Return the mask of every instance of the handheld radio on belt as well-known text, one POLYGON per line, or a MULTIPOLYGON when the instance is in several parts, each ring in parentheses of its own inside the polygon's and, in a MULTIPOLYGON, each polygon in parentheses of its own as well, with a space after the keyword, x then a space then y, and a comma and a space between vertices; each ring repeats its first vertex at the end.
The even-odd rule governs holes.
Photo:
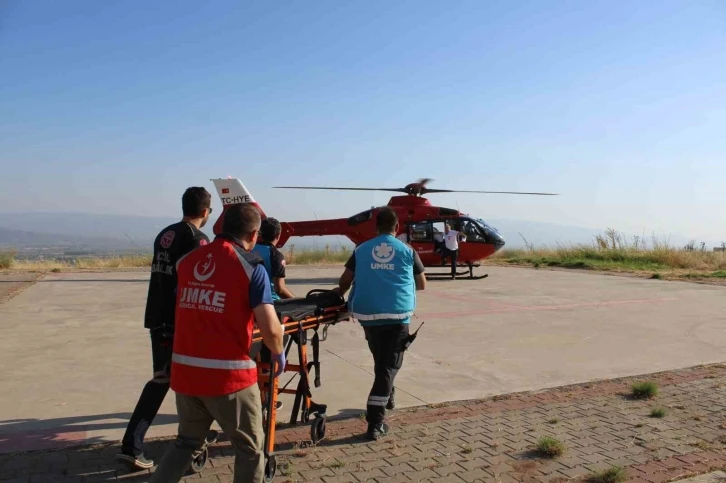
POLYGON ((418 332, 424 324, 426 322, 422 321, 422 324, 418 327, 414 333, 406 337, 405 342, 403 346, 403 351, 406 351, 410 346, 416 338, 418 332))

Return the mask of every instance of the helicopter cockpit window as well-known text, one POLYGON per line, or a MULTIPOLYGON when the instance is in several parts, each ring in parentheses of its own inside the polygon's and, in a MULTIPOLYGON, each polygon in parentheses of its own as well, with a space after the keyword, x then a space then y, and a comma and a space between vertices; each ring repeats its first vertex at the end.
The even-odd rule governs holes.
POLYGON ((486 242, 487 238, 481 227, 473 220, 463 219, 461 232, 466 235, 467 241, 474 242, 486 242))
POLYGON ((481 219, 474 220, 479 224, 480 228, 486 237, 488 242, 501 245, 505 243, 503 238, 501 234, 498 230, 481 219))
POLYGON ((366 222, 372 218, 372 210, 367 210, 348 218, 348 225, 353 226, 362 223, 366 222))

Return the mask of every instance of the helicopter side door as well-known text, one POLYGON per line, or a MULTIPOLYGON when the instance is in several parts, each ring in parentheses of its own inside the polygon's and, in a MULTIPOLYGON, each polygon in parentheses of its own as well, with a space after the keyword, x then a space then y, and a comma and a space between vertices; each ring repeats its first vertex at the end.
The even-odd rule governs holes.
POLYGON ((440 266, 442 258, 444 226, 444 220, 432 220, 428 221, 415 222, 406 224, 404 230, 411 228, 411 238, 408 243, 413 247, 418 254, 422 262, 426 266, 440 266))
POLYGON ((425 266, 427 263, 427 259, 435 255, 434 250, 434 236, 431 222, 427 221, 418 222, 406 223, 401 232, 402 234, 409 233, 410 237, 407 243, 415 249, 425 266))

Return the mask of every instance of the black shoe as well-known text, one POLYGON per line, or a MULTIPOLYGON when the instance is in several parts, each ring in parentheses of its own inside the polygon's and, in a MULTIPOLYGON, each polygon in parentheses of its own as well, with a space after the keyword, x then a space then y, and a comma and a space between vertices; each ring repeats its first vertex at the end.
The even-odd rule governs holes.
POLYGON ((220 434, 217 430, 210 429, 205 439, 205 443, 208 444, 213 444, 217 442, 219 438, 220 434))
POLYGON ((385 423, 380 423, 376 425, 369 425, 369 427, 366 436, 369 440, 377 440, 382 437, 389 433, 389 426, 385 423))
POLYGON ((395 408, 395 388, 393 388, 390 395, 386 408, 387 410, 391 410, 395 408))
POLYGON ((132 469, 137 470, 151 469, 154 465, 153 460, 147 459, 143 453, 136 455, 124 452, 122 452, 116 455, 116 460, 125 464, 132 469))

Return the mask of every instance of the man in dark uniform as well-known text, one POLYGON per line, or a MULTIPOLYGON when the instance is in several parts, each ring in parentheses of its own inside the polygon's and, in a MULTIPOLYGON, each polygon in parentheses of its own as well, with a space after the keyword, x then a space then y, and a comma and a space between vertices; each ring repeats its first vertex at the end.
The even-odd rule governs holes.
POLYGON ((141 394, 122 441, 122 448, 116 459, 136 469, 147 469, 154 466, 153 461, 146 458, 142 449, 146 432, 157 414, 170 387, 169 382, 173 340, 177 282, 176 265, 179 259, 196 248, 208 244, 210 239, 199 229, 206 224, 211 213, 211 195, 204 187, 189 187, 182 196, 183 220, 163 229, 156 238, 154 244, 154 257, 152 265, 146 306, 144 327, 150 330, 153 366, 153 378, 147 382, 141 394))

